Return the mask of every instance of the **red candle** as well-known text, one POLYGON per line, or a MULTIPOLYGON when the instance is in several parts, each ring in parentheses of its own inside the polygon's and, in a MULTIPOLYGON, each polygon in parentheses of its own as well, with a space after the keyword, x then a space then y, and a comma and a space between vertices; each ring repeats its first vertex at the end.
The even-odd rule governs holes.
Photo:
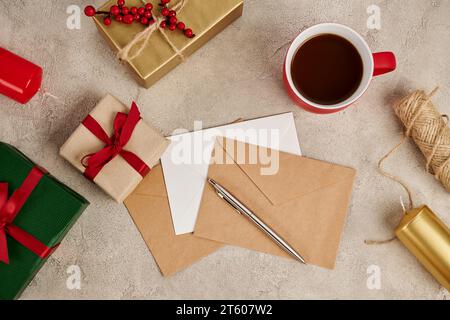
POLYGON ((20 57, 9 51, 0 47, 0 93, 20 103, 25 104, 34 96, 41 87, 42 77, 42 68, 20 57))

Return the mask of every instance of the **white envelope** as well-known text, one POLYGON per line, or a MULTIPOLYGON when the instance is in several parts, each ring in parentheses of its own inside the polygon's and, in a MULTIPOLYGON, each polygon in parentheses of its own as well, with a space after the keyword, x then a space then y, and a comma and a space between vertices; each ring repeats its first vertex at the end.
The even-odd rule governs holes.
POLYGON ((292 113, 281 114, 209 129, 175 135, 169 138, 171 143, 161 159, 175 233, 179 235, 193 232, 195 226, 201 200, 206 181, 212 153, 216 138, 220 136, 235 140, 297 155, 301 154, 294 118, 292 113))

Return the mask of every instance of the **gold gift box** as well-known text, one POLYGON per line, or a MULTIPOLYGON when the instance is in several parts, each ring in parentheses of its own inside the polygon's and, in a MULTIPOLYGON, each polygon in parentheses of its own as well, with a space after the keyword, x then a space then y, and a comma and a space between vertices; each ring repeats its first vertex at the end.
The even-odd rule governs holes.
MULTIPOLYGON (((241 16, 243 11, 243 0, 188 0, 182 11, 177 16, 179 20, 185 22, 187 28, 191 28, 196 36, 188 39, 180 30, 170 31, 166 29, 165 31, 171 41, 184 57, 188 57, 219 33, 235 20, 241 16)), ((181 63, 182 59, 171 47, 158 30, 151 37, 142 54, 127 63, 138 77, 138 82, 147 89, 181 63)), ((135 35, 146 28, 138 22, 128 25, 114 21, 110 26, 104 26, 103 21, 104 16, 100 15, 93 19, 100 32, 115 51, 119 51, 132 41, 135 35)), ((129 8, 133 6, 139 7, 143 5, 143 1, 135 0, 127 0, 126 4, 129 8)), ((112 5, 116 4, 116 0, 110 0, 99 9, 103 11, 108 11, 112 5)), ((153 11, 155 16, 160 14, 158 5, 159 1, 148 1, 154 5, 153 11)), ((181 0, 172 0, 168 9, 177 3, 181 0)))
POLYGON ((446 289, 450 291, 450 229, 435 215, 431 209, 426 206, 414 209, 407 213, 396 230, 396 235, 400 240, 409 250, 423 265, 446 289))
MULTIPOLYGON (((119 155, 106 164, 95 178, 94 182, 119 203, 123 202, 128 195, 132 193, 137 186, 142 181, 143 177, 134 169, 119 155)), ((170 143, 155 129, 141 120, 136 126, 130 139, 124 149, 132 152, 136 155, 151 168, 159 162, 160 158, 170 143)), ((81 124, 67 140, 60 150, 60 155, 69 162, 81 172, 85 172, 85 168, 82 163, 84 158, 97 152, 104 148, 104 143, 99 139, 82 124, 81 124)), ((130 108, 126 106, 113 96, 107 94, 97 105, 90 114, 100 125, 110 138, 114 132, 114 120, 118 112, 120 112, 128 114, 130 108)))

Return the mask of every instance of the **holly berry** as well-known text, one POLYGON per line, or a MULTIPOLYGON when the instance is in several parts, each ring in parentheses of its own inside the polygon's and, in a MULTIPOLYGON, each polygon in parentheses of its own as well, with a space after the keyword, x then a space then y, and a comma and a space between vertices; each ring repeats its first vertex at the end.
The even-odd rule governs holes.
POLYGON ((134 19, 133 15, 129 14, 128 14, 123 17, 123 21, 125 24, 129 24, 133 23, 134 19))
POLYGON ((147 3, 145 6, 145 10, 150 11, 153 9, 153 5, 151 3, 147 3))
POLYGON ((130 12, 131 14, 136 15, 138 11, 137 7, 132 7, 130 10, 130 12))
POLYGON ((107 26, 111 25, 112 21, 110 17, 108 16, 109 17, 105 17, 103 21, 106 26, 107 26))
POLYGON ((185 24, 182 22, 178 22, 177 27, 179 30, 184 30, 185 28, 185 24))
POLYGON ((119 7, 120 5, 120 7, 125 5, 125 0, 118 0, 117 3, 119 7))
POLYGON ((145 11, 146 11, 144 7, 140 7, 138 10, 138 14, 140 15, 144 15, 145 11))
POLYGON ((172 31, 176 30, 176 25, 174 24, 170 24, 169 26, 169 30, 172 31))
POLYGON ((168 10, 165 6, 161 11, 161 14, 165 17, 167 17, 170 13, 169 8, 168 10))
POLYGON ((115 19, 117 22, 122 22, 123 20, 123 16, 121 15, 117 15, 116 14, 115 19))
POLYGON ((145 25, 147 25, 149 21, 146 17, 142 17, 140 20, 141 23, 145 25))
POLYGON ((116 5, 112 5, 114 6, 111 6, 110 10, 110 14, 113 16, 119 15, 120 14, 120 10, 118 6, 116 5))
POLYGON ((145 18, 150 19, 152 16, 152 12, 151 11, 147 11, 144 13, 144 17, 147 17, 145 18))
POLYGON ((161 4, 163 5, 167 5, 170 1, 171 0, 161 0, 161 4))
POLYGON ((166 21, 161 21, 160 26, 162 29, 165 29, 167 25, 166 21))
POLYGON ((169 13, 169 17, 175 17, 176 15, 176 11, 172 10, 170 10, 169 13))
POLYGON ((189 38, 192 38, 194 35, 192 29, 189 28, 184 30, 184 34, 189 38))
POLYGON ((84 11, 85 15, 89 17, 93 17, 96 13, 96 9, 92 6, 88 6, 86 7, 85 7, 84 11))
POLYGON ((128 7, 124 6, 121 11, 123 15, 125 15, 129 14, 130 11, 128 7))
POLYGON ((169 20, 170 24, 175 25, 176 25, 176 24, 178 21, 176 17, 171 17, 169 20))

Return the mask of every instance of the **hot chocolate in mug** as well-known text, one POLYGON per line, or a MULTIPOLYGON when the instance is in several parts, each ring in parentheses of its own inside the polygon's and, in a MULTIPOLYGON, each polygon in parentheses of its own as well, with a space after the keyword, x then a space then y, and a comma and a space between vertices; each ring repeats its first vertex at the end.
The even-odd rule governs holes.
POLYGON ((284 68, 284 81, 287 92, 298 105, 308 111, 319 114, 327 114, 339 112, 354 103, 365 93, 374 77, 396 70, 396 56, 391 52, 372 53, 366 41, 357 32, 346 26, 333 23, 326 23, 311 27, 300 33, 292 43, 286 56, 284 68))

